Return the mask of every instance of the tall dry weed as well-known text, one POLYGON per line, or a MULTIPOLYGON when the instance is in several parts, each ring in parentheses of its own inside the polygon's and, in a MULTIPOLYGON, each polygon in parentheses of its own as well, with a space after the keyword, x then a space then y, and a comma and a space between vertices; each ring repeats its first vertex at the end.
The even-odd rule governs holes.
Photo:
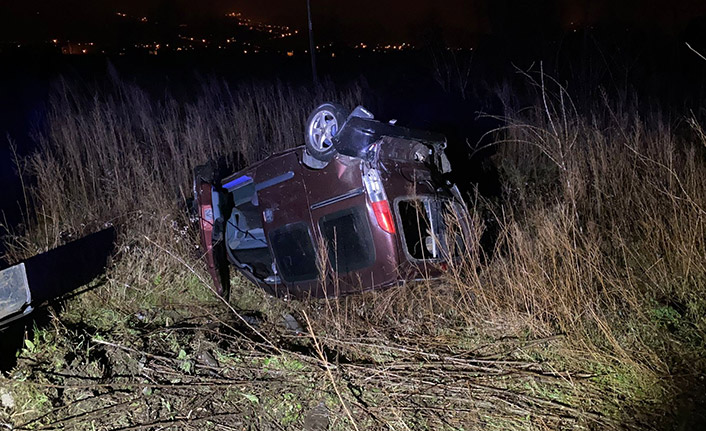
MULTIPOLYGON (((155 277, 171 277, 173 264, 160 252, 156 252, 147 238, 184 257, 193 256, 197 241, 193 226, 189 222, 186 201, 192 194, 192 169, 210 159, 224 160, 233 171, 280 150, 303 144, 303 124, 310 110, 325 100, 338 100, 353 107, 361 99, 360 88, 354 85, 341 92, 328 83, 313 89, 279 82, 267 83, 245 82, 234 86, 217 79, 204 80, 198 93, 183 101, 167 95, 156 97, 140 87, 119 78, 112 68, 109 82, 102 86, 89 87, 60 79, 51 95, 46 130, 38 135, 38 149, 23 162, 35 185, 30 189, 32 214, 25 231, 6 237, 9 260, 18 260, 50 249, 109 224, 117 226, 124 273, 128 279, 137 279, 136 285, 155 277)), ((122 284, 133 284, 122 279, 122 284)))
POLYGON ((573 367, 626 367, 630 396, 655 403, 656 394, 674 393, 682 383, 668 379, 677 369, 682 376, 699 375, 706 367, 702 359, 706 328, 706 229, 706 149, 700 121, 690 117, 668 116, 656 108, 646 117, 636 101, 613 101, 604 95, 591 103, 573 104, 565 87, 540 73, 525 74, 536 93, 536 103, 525 108, 509 110, 504 127, 492 132, 498 150, 494 158, 502 173, 503 195, 500 199, 471 198, 472 229, 464 235, 467 246, 458 260, 451 262, 443 279, 340 300, 315 319, 316 331, 323 333, 336 326, 336 345, 346 344, 344 340, 369 340, 366 349, 349 345, 351 354, 375 359, 379 353, 372 346, 395 346, 413 351, 462 354, 464 347, 478 353, 486 349, 476 339, 490 336, 490 345, 508 337, 545 339, 560 335, 567 341, 563 359, 573 367), (496 233, 493 246, 483 249, 478 246, 483 233, 492 225, 496 233), (332 308, 342 313, 332 317, 332 308))
POLYGON ((664 323, 654 316, 667 311, 686 326, 694 325, 689 337, 703 338, 706 333, 702 317, 704 302, 698 299, 706 293, 706 211, 706 154, 698 120, 692 117, 668 116, 654 107, 647 116, 637 101, 611 100, 604 94, 592 104, 582 103, 580 111, 571 101, 564 86, 540 73, 527 76, 537 93, 535 106, 513 112, 503 128, 496 131, 497 160, 504 177, 505 199, 493 209, 499 233, 491 264, 481 270, 481 275, 471 277, 486 313, 520 312, 539 333, 567 333, 601 351, 661 372, 669 370, 660 339, 684 337, 676 331, 661 331, 664 323))

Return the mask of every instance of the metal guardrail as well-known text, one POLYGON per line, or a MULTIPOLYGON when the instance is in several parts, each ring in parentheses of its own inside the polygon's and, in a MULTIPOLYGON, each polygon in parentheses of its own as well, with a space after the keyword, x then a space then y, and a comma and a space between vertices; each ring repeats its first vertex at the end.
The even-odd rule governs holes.
POLYGON ((34 308, 45 302, 58 298, 88 283, 104 272, 114 247, 115 230, 112 226, 103 230, 25 260, 7 268, 0 270, 0 328, 32 312, 34 308))

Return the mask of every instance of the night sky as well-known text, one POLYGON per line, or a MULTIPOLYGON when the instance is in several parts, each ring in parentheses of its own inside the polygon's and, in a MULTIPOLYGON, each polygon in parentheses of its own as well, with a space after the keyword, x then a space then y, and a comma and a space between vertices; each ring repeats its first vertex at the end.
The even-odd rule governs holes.
MULTIPOLYGON (((462 43, 477 34, 495 34, 520 30, 531 32, 550 26, 618 24, 658 29, 667 32, 678 32, 692 19, 706 14, 706 0, 527 0, 523 1, 501 0, 449 0, 437 1, 371 0, 342 1, 311 0, 318 40, 349 43, 372 42, 417 41, 428 28, 442 29, 446 39, 452 43, 462 43)), ((110 30, 110 25, 117 11, 136 16, 146 16, 173 25, 183 24, 207 24, 209 20, 232 11, 239 11, 248 17, 268 23, 289 25, 302 30, 306 28, 306 0, 99 0, 9 1, 0 1, 0 41, 35 41, 56 38, 98 38, 110 30)))

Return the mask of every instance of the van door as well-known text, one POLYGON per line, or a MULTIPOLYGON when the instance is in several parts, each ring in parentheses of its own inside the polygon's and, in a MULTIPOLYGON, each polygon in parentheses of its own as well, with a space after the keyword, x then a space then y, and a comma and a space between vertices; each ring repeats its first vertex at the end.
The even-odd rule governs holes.
POLYGON ((277 294, 291 294, 298 297, 303 297, 308 295, 321 296, 317 258, 318 235, 313 226, 302 171, 297 152, 292 151, 268 159, 256 168, 255 179, 255 188, 262 213, 263 227, 274 259, 279 282, 274 288, 277 294))
POLYGON ((336 157, 325 168, 318 170, 302 169, 310 205, 312 222, 322 239, 322 245, 325 249, 324 258, 329 276, 326 280, 327 295, 336 296, 358 292, 396 280, 397 259, 395 236, 383 231, 377 224, 369 203, 363 183, 360 159, 336 157))

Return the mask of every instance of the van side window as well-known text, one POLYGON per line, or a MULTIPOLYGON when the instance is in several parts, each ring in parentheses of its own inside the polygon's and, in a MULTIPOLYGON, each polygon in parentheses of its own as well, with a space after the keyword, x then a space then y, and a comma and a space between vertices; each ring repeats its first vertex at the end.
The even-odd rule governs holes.
POLYGON ((279 271, 284 280, 290 282, 298 282, 312 280, 318 278, 318 270, 316 262, 316 255, 313 243, 308 227, 306 223, 299 222, 285 225, 274 230, 269 235, 272 248, 279 271))
POLYGON ((328 214, 320 218, 319 223, 320 229, 327 246, 329 263, 340 274, 358 270, 372 265, 375 260, 375 250, 369 222, 366 211, 361 207, 352 207, 334 213, 328 214))

